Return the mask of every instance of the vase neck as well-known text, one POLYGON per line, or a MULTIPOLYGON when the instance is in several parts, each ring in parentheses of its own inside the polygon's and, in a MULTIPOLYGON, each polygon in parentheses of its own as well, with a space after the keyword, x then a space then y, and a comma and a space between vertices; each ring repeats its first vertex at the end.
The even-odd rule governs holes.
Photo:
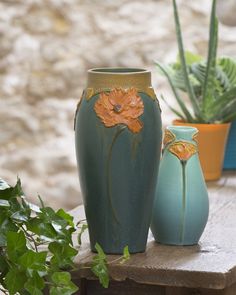
POLYGON ((174 138, 172 139, 175 141, 188 141, 193 142, 191 141, 196 141, 196 139, 198 132, 197 128, 193 127, 177 126, 170 126, 166 128, 166 133, 170 134, 168 135, 174 138))
POLYGON ((132 88, 143 89, 151 86, 151 72, 147 70, 134 68, 98 68, 96 69, 92 69, 88 71, 87 87, 90 88, 102 89, 107 88, 132 88))

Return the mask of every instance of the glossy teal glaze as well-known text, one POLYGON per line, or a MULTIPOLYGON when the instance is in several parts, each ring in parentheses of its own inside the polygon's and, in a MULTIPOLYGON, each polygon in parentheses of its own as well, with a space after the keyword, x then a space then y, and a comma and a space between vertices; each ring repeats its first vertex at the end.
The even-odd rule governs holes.
POLYGON ((181 141, 196 145, 196 143, 192 138, 198 129, 191 127, 171 126, 167 128, 176 137, 173 142, 167 144, 164 150, 163 156, 161 160, 155 199, 154 203, 153 214, 151 225, 151 229, 156 241, 163 244, 180 245, 190 245, 197 244, 201 236, 206 224, 208 218, 209 208, 208 194, 201 168, 199 160, 198 153, 193 154, 187 161, 182 161, 175 155, 169 151, 170 146, 174 143, 181 141))
POLYGON ((90 241, 92 251, 95 251, 95 243, 98 242, 106 253, 120 254, 125 246, 128 245, 130 253, 141 252, 145 251, 148 231, 150 223, 158 171, 161 145, 161 120, 158 102, 154 100, 144 93, 139 93, 144 103, 144 112, 139 119, 143 122, 143 129, 138 133, 133 133, 124 125, 120 124, 113 127, 106 127, 97 116, 94 110, 94 105, 100 95, 98 93, 87 101, 84 96, 76 116, 75 127, 75 134, 76 150, 81 187, 84 201, 86 216, 89 228, 90 241))

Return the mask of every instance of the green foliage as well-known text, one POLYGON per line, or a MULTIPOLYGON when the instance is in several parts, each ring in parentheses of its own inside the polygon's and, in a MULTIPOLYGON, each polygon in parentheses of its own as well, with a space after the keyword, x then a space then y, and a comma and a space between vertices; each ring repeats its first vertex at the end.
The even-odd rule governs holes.
POLYGON ((187 122, 194 123, 220 123, 229 122, 236 119, 236 60, 228 57, 217 58, 218 28, 218 21, 216 17, 216 0, 212 0, 212 5, 210 25, 208 53, 207 60, 200 56, 184 50, 182 35, 176 0, 173 0, 173 4, 176 32, 179 50, 179 54, 175 63, 167 65, 156 62, 160 72, 165 75, 170 85, 180 109, 180 111, 169 105, 166 99, 162 96, 163 100, 178 117, 187 122), (190 102, 192 106, 192 113, 187 109, 185 101, 180 95, 179 90, 187 93, 190 102))
MULTIPOLYGON (((0 289, 3 293, 11 295, 17 294, 28 295, 42 295, 46 287, 48 288, 50 295, 70 295, 75 293, 79 288, 72 282, 70 273, 75 267, 73 261, 74 257, 78 254, 78 250, 73 246, 72 235, 76 230, 79 230, 78 237, 79 247, 81 244, 81 235, 87 229, 87 225, 78 223, 78 226, 74 224, 72 216, 67 213, 62 209, 55 211, 51 208, 44 205, 40 197, 41 208, 31 204, 26 201, 21 185, 20 179, 18 179, 16 185, 11 187, 0 178, 0 289)), ((100 246, 98 244, 96 248, 98 252, 93 261, 91 268, 93 272, 99 279, 103 286, 107 287, 109 283, 109 279, 107 258, 100 246)), ((126 260, 130 257, 127 246, 124 250, 124 255, 118 259, 126 260)))
POLYGON ((100 282, 104 288, 108 288, 109 284, 109 280, 108 269, 107 265, 108 265, 107 259, 105 254, 102 249, 98 243, 96 243, 95 248, 97 250, 98 254, 93 257, 92 270, 94 274, 98 277, 100 282))
POLYGON ((126 246, 123 251, 123 255, 122 259, 120 263, 122 264, 129 260, 130 259, 130 255, 129 251, 128 246, 126 246))

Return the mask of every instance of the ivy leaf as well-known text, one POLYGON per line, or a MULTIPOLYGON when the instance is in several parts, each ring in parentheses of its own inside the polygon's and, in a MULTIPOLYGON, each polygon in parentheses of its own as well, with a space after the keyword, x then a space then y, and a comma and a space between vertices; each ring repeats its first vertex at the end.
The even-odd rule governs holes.
POLYGON ((95 249, 96 249, 98 253, 95 257, 96 257, 96 259, 100 260, 104 261, 102 260, 106 261, 106 255, 101 247, 97 242, 95 245, 95 249))
POLYGON ((64 211, 63 209, 59 209, 56 213, 56 215, 62 218, 66 221, 67 221, 67 224, 73 227, 74 227, 73 218, 74 220, 73 216, 72 216, 64 211))
POLYGON ((25 235, 24 234, 21 230, 20 232, 8 232, 7 235, 7 253, 9 257, 13 262, 17 262, 19 257, 27 251, 25 235))
POLYGON ((50 288, 50 295, 69 295, 74 294, 77 290, 78 292, 78 287, 72 282, 69 283, 65 286, 58 286, 56 287, 54 286, 50 288))
POLYGON ((48 207, 43 207, 45 208, 41 208, 41 213, 38 214, 39 217, 46 223, 53 223, 59 225, 61 227, 66 227, 67 225, 67 221, 65 219, 58 215, 56 213, 52 208, 48 207))
POLYGON ((23 267, 24 269, 29 270, 35 270, 39 271, 44 272, 46 268, 45 266, 46 262, 47 253, 46 251, 40 252, 34 252, 33 250, 29 250, 21 256, 18 261, 19 265, 23 267))
POLYGON ((69 223, 73 224, 72 219, 73 221, 72 216, 70 219, 70 215, 66 213, 62 210, 56 213, 52 208, 48 207, 43 207, 45 208, 41 208, 41 212, 37 213, 37 217, 33 221, 33 225, 32 222, 28 225, 28 229, 29 229, 35 233, 42 236, 45 236, 53 240, 59 240, 72 244, 72 240, 71 235, 75 230, 74 225, 73 227, 69 225, 69 223))
POLYGON ((129 260, 130 259, 130 255, 128 246, 126 246, 123 250, 123 256, 121 261, 120 264, 122 264, 129 260))
POLYGON ((95 248, 97 250, 98 254, 93 257, 92 265, 91 269, 94 274, 98 277, 99 281, 102 285, 104 288, 108 288, 109 284, 109 277, 107 265, 107 261, 106 256, 101 247, 98 243, 96 243, 95 248))
POLYGON ((80 247, 82 243, 81 239, 82 235, 85 231, 86 229, 87 231, 88 225, 87 224, 83 224, 77 238, 77 240, 80 247))
POLYGON ((9 200, 14 197, 16 197, 20 196, 24 194, 21 186, 21 182, 19 178, 18 177, 16 185, 14 187, 10 187, 6 182, 1 179, 0 180, 0 199, 9 200))
POLYGON ((9 218, 8 217, 8 212, 4 211, 2 213, 0 209, 1 214, 0 215, 0 247, 5 247, 7 244, 7 240, 6 236, 8 232, 15 232, 19 229, 18 228, 13 221, 9 218))
POLYGON ((57 234, 55 230, 52 226, 51 223, 44 223, 40 218, 34 217, 36 218, 32 218, 27 224, 27 230, 28 230, 38 235, 43 239, 46 238, 46 240, 50 240, 54 241, 56 238, 57 234))
POLYGON ((0 199, 0 207, 5 207, 9 208, 10 207, 10 203, 6 200, 4 200, 0 199))
POLYGON ((11 215, 11 219, 12 219, 16 222, 22 223, 28 221, 29 217, 27 213, 26 214, 25 210, 20 210, 16 212, 11 215))
POLYGON ((53 242, 49 244, 48 248, 53 255, 53 256, 50 261, 52 265, 57 265, 62 268, 66 268, 73 265, 73 263, 72 259, 77 255, 78 251, 74 248, 67 244, 61 244, 57 242, 53 242))
POLYGON ((55 284, 54 286, 50 288, 50 295, 70 295, 75 293, 78 289, 78 287, 71 281, 71 277, 70 273, 66 272, 56 272, 52 274, 51 279, 54 284, 55 284))
POLYGON ((54 282, 56 284, 61 285, 65 285, 71 281, 71 277, 70 273, 66 272, 57 272, 53 273, 53 274, 51 278, 53 283, 54 282))
POLYGON ((14 267, 10 269, 10 270, 7 274, 5 279, 5 283, 10 295, 15 295, 15 293, 21 291, 24 287, 24 285, 27 279, 27 277, 25 273, 19 271, 19 269, 15 267, 14 267))
POLYGON ((24 286, 27 291, 32 295, 43 295, 42 291, 44 289, 45 285, 43 278, 41 278, 37 272, 33 272, 32 275, 32 277, 28 279, 24 286))
POLYGON ((2 255, 0 255, 0 284, 1 284, 5 283, 3 281, 3 279, 7 273, 8 273, 9 269, 6 258, 2 255))
POLYGON ((0 180, 0 190, 4 190, 10 187, 6 181, 4 181, 1 177, 0 180))

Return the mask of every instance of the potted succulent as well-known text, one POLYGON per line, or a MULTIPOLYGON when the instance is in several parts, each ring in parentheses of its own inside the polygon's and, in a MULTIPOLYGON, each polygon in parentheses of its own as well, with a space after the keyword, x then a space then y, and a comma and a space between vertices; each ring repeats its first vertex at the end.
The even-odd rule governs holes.
POLYGON ((196 127, 199 131, 199 151, 200 159, 204 174, 206 180, 215 180, 220 177, 223 163, 225 146, 230 126, 230 122, 236 119, 236 62, 233 58, 225 57, 217 58, 218 30, 218 21, 216 15, 216 0, 212 0, 208 53, 206 61, 201 56, 185 51, 184 48, 176 0, 173 0, 174 15, 179 54, 176 62, 168 65, 164 65, 159 62, 155 62, 161 73, 165 75, 170 85, 180 109, 179 111, 172 107, 162 95, 162 98, 173 112, 178 116, 178 120, 173 121, 175 125, 188 125, 196 127), (188 99, 193 110, 187 109, 185 99, 181 96, 180 91, 187 93, 188 99))

